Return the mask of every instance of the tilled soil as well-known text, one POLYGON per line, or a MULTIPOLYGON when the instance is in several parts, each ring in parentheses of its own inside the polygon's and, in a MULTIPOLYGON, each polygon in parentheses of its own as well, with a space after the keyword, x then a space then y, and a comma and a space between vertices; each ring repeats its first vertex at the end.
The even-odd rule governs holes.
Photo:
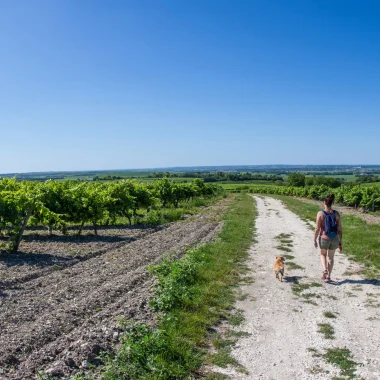
POLYGON ((115 248, 140 239, 163 228, 164 227, 157 227, 153 228, 141 227, 114 226, 110 227, 99 228, 99 235, 95 236, 89 231, 85 230, 83 236, 71 235, 65 236, 58 233, 51 236, 47 235, 46 229, 38 228, 34 228, 27 231, 20 245, 19 253, 11 254, 1 253, 0 260, 0 286, 9 285, 13 283, 20 283, 38 277, 53 270, 58 270, 75 264, 79 262, 104 253, 115 248))
POLYGON ((322 269, 318 250, 313 247, 313 233, 305 222, 289 210, 278 200, 268 197, 255 197, 259 214, 256 221, 257 241, 251 248, 248 264, 253 273, 254 283, 242 288, 246 299, 237 302, 237 306, 246 318, 238 330, 244 331, 248 336, 240 339, 232 350, 233 357, 246 368, 249 374, 240 373, 233 368, 214 370, 228 375, 233 379, 261 379, 265 380, 290 379, 304 380, 315 379, 325 380, 353 378, 371 380, 380 380, 379 342, 380 338, 380 279, 365 279, 359 275, 360 266, 347 258, 344 254, 337 252, 332 276, 333 282, 327 283, 321 280, 322 269), (352 353, 352 360, 358 363, 356 372, 354 377, 343 376, 338 366, 327 363, 323 355, 333 348, 338 350, 347 349, 352 353), (285 268, 285 277, 283 282, 276 280, 273 271, 275 256, 286 255, 285 268), (321 324, 329 324, 333 330, 332 339, 328 339, 320 332, 321 324), (287 234, 283 243, 279 238, 279 234, 287 234), (327 318, 331 312, 336 318, 327 318), (288 247, 288 252, 283 250, 288 247))
POLYGON ((91 365, 100 364, 97 357, 100 351, 114 349, 118 344, 121 331, 118 324, 119 317, 152 323, 154 318, 148 306, 148 301, 152 294, 153 280, 146 267, 158 262, 167 251, 182 253, 184 248, 211 241, 221 229, 220 219, 214 217, 221 214, 222 206, 213 206, 205 213, 192 217, 187 220, 156 229, 129 229, 115 236, 123 235, 123 239, 103 242, 94 248, 94 242, 90 239, 90 248, 83 243, 79 248, 72 245, 72 249, 82 249, 86 254, 70 256, 61 246, 62 242, 52 246, 51 252, 39 239, 36 244, 31 240, 24 243, 22 249, 32 253, 0 258, 2 279, 0 285, 0 379, 33 379, 37 377, 36 372, 42 370, 54 378, 68 378, 80 370, 85 370, 91 365), (46 260, 43 255, 50 255, 46 260))

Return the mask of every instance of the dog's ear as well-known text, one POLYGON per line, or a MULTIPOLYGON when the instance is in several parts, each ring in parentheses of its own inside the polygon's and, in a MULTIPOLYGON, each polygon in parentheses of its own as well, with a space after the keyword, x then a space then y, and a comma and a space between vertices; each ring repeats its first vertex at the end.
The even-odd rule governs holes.
POLYGON ((285 262, 285 258, 283 257, 281 258, 282 262, 285 262))

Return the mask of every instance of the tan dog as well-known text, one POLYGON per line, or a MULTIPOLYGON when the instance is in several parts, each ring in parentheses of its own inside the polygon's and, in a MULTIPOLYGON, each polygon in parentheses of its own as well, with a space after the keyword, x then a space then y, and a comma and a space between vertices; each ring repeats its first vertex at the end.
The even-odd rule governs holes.
POLYGON ((278 278, 281 282, 283 281, 284 271, 284 264, 285 260, 283 256, 276 256, 276 260, 274 264, 274 270, 277 280, 278 278))

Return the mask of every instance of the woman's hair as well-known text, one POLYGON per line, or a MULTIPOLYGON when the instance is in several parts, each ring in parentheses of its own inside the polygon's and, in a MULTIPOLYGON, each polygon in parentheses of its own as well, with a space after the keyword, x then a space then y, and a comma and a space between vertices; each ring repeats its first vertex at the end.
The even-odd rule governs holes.
POLYGON ((328 195, 323 199, 326 205, 330 208, 332 205, 334 201, 335 197, 336 196, 332 193, 328 195))

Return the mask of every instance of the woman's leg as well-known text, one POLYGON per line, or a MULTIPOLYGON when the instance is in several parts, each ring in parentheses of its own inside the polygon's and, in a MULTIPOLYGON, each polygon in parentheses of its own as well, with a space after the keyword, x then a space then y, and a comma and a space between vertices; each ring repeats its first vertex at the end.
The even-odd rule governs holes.
POLYGON ((334 262, 334 258, 335 250, 328 250, 327 263, 327 269, 329 273, 329 277, 330 276, 333 268, 334 262))
POLYGON ((320 258, 323 270, 325 272, 327 271, 326 258, 327 254, 327 250, 323 249, 321 249, 320 252, 320 258))

